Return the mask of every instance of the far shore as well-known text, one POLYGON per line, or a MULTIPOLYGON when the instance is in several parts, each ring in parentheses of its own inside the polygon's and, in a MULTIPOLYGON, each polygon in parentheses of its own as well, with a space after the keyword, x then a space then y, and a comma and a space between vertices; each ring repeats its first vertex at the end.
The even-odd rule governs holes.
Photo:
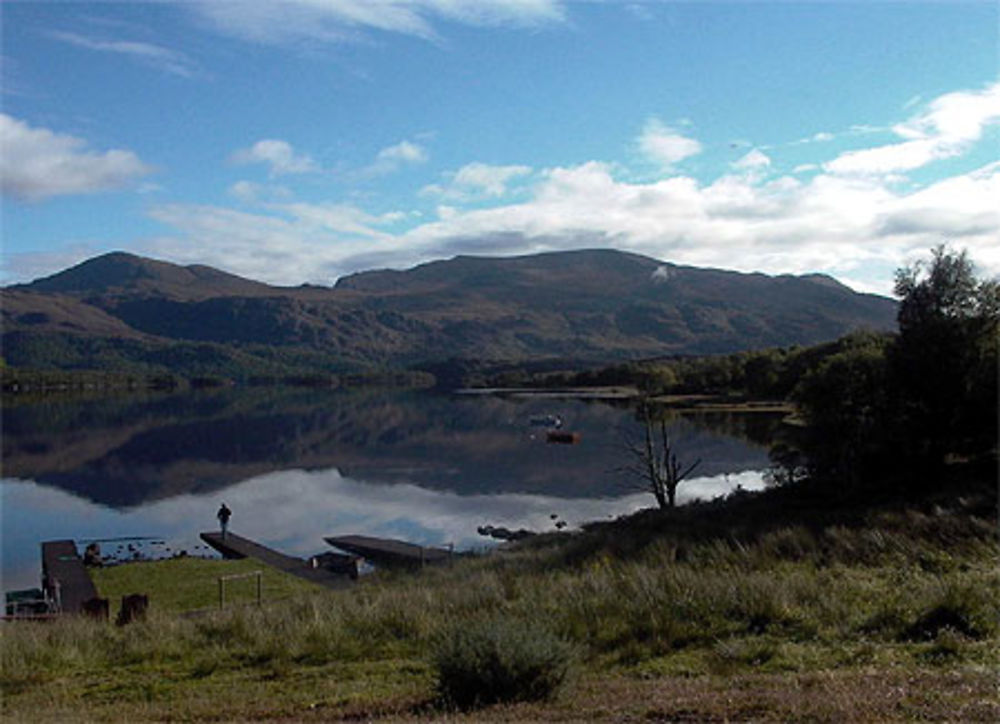
POLYGON ((455 390, 455 394, 470 395, 493 395, 515 397, 554 398, 597 399, 631 399, 639 396, 639 392, 635 387, 625 386, 615 386, 613 387, 556 387, 552 388, 540 387, 498 387, 476 388, 462 388, 455 390))
MULTIPOLYGON (((603 387, 560 387, 556 388, 534 387, 505 387, 463 388, 455 390, 455 394, 488 396, 493 395, 510 397, 564 399, 631 400, 642 397, 642 393, 634 386, 607 386, 603 387)), ((648 400, 664 406, 682 410, 724 412, 755 412, 791 414, 795 412, 794 404, 781 400, 755 400, 735 399, 725 395, 699 394, 654 395, 648 400)))

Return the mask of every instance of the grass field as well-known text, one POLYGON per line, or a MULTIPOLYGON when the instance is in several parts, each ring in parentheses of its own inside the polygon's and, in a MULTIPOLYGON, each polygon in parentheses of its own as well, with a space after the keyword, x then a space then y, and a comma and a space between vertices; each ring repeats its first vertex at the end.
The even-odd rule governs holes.
POLYGON ((137 584, 151 594, 150 620, 124 627, 79 620, 3 626, 2 714, 5 721, 246 720, 313 721, 359 719, 484 721, 674 720, 833 721, 916 720, 999 721, 1000 599, 995 486, 991 483, 970 492, 908 505, 884 505, 870 513, 812 505, 813 515, 793 510, 781 490, 668 513, 648 512, 626 520, 592 526, 582 534, 539 537, 516 548, 416 574, 375 574, 345 592, 281 589, 269 579, 265 606, 242 606, 183 618, 170 611, 215 605, 217 572, 254 563, 183 560, 133 566, 134 580, 112 580, 129 572, 129 565, 99 573, 101 592, 127 592, 137 584), (555 700, 451 712, 437 697, 433 651, 444 633, 483 622, 547 631, 567 644, 574 673, 555 700), (192 594, 181 592, 180 581, 192 583, 192 594))
POLYGON ((254 572, 261 571, 261 599, 268 603, 322 590, 314 584, 269 567, 252 559, 226 560, 190 557, 183 557, 157 561, 134 562, 101 568, 91 569, 91 576, 101 596, 109 599, 113 609, 124 595, 136 593, 147 594, 154 608, 167 614, 219 607, 219 577, 245 576, 224 581, 224 600, 228 606, 255 603, 257 599, 257 582, 254 572))

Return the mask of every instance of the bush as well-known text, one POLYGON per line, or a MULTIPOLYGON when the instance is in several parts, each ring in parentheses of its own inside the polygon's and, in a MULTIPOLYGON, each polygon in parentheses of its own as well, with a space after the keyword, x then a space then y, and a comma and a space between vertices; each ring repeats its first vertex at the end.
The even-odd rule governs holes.
POLYGON ((438 693, 445 704, 465 709, 505 702, 544 700, 554 696, 566 680, 574 658, 573 646, 544 627, 532 622, 501 618, 455 625, 438 640, 433 653, 433 664, 438 676, 438 693))
POLYGON ((974 585, 949 585, 939 597, 935 604, 924 611, 911 626, 903 632, 903 639, 911 641, 933 641, 942 631, 949 629, 955 633, 975 639, 983 639, 995 633, 996 627, 997 608, 991 592, 982 590, 974 585))

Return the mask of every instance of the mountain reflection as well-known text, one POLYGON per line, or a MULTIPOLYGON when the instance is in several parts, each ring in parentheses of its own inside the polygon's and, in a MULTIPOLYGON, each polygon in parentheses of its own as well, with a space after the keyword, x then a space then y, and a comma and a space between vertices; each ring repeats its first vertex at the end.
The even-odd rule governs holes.
MULTIPOLYGON (((3 409, 3 475, 56 487, 105 506, 126 509, 181 495, 208 495, 254 477, 287 470, 338 470, 343 476, 367 483, 404 483, 460 495, 521 493, 572 498, 616 497, 630 492, 618 469, 626 463, 623 436, 641 433, 630 408, 605 402, 544 398, 511 398, 372 390, 338 391, 251 389, 205 393, 13 405, 3 409), (567 429, 582 435, 580 445, 546 445, 544 430, 528 424, 532 415, 560 414, 567 429)), ((683 459, 702 459, 698 476, 716 476, 766 467, 767 446, 778 420, 774 416, 703 413, 676 417, 671 423, 671 435, 683 459)))

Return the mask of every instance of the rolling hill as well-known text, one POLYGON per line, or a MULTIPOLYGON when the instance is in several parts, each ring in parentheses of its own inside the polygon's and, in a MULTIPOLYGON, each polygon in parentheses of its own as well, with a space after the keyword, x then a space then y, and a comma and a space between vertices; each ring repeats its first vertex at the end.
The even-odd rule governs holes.
POLYGON ((762 347, 821 343, 858 328, 893 329, 897 305, 890 299, 857 293, 824 275, 774 276, 681 266, 630 253, 598 249, 504 258, 462 257, 427 263, 405 271, 365 271, 340 279, 334 287, 274 287, 203 266, 180 266, 119 252, 103 255, 51 276, 2 290, 4 360, 15 366, 250 374, 294 370, 344 371, 378 367, 413 367, 453 358, 515 362, 558 358, 591 364, 663 355, 723 353, 762 347))

